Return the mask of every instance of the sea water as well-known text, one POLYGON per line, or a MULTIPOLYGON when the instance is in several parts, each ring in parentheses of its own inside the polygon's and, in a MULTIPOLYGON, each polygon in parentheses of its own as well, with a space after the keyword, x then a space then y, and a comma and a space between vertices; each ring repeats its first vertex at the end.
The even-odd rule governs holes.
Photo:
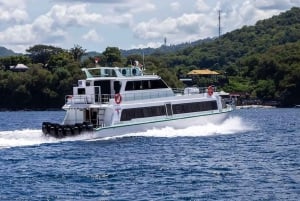
POLYGON ((36 111, 0 112, 0 200, 300 200, 300 109, 247 109, 234 111, 229 118, 220 124, 197 125, 183 129, 174 129, 169 127, 93 141, 89 141, 89 134, 71 138, 59 139, 43 136, 41 129, 42 121, 47 121, 60 123, 63 119, 64 111, 36 111))

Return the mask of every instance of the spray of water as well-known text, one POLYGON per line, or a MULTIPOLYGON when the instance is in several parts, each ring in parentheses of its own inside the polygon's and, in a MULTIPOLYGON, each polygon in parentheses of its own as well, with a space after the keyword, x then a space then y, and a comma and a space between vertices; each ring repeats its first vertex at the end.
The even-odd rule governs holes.
MULTIPOLYGON (((253 126, 246 122, 240 117, 231 117, 222 123, 218 125, 214 124, 209 124, 198 126, 194 126, 183 129, 175 129, 170 127, 166 127, 161 129, 155 129, 149 130, 145 132, 132 133, 120 136, 97 139, 98 140, 109 140, 122 137, 133 137, 137 136, 142 137, 196 137, 216 135, 236 134, 254 130, 253 126)), ((3 131, 0 132, 0 148, 4 148, 20 146, 25 146, 38 145, 48 143, 58 143, 66 141, 76 141, 89 140, 94 136, 91 134, 87 134, 74 137, 69 137, 61 139, 57 139, 49 136, 44 136, 41 130, 37 130, 25 129, 27 130, 3 131)))

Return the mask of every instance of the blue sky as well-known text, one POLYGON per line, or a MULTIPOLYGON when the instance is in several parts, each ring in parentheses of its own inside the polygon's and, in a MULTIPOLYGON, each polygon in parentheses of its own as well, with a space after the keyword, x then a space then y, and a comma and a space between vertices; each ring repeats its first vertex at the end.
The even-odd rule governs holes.
POLYGON ((300 6, 300 0, 0 0, 0 45, 19 53, 24 53, 26 49, 37 44, 44 44, 57 46, 68 50, 78 44, 88 51, 94 51, 103 52, 107 46, 113 46, 118 47, 121 49, 126 49, 150 47, 160 47, 164 42, 164 38, 167 37, 167 45, 178 44, 184 42, 189 42, 210 37, 214 37, 218 35, 218 10, 221 10, 221 19, 222 33, 228 32, 246 25, 253 25, 259 20, 268 18, 272 16, 288 10, 292 7, 296 6, 300 6))

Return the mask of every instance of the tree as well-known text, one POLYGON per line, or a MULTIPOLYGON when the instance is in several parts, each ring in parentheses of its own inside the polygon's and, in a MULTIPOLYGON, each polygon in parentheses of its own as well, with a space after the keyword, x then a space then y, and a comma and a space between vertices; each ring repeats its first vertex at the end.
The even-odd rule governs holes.
POLYGON ((30 57, 32 58, 33 63, 40 63, 44 64, 44 66, 48 63, 51 56, 59 53, 63 52, 65 51, 61 48, 48 45, 44 45, 40 44, 41 45, 36 45, 26 50, 26 51, 30 53, 30 57))
POLYGON ((106 58, 107 64, 109 66, 113 66, 115 62, 116 63, 121 62, 121 53, 119 49, 120 48, 114 47, 107 47, 105 51, 104 50, 103 54, 106 58))
POLYGON ((16 56, 11 56, 0 58, 0 67, 3 67, 1 68, 8 70, 10 66, 14 66, 20 63, 27 65, 27 64, 31 63, 31 61, 29 57, 27 56, 22 55, 18 55, 16 56))
POLYGON ((67 51, 63 52, 56 54, 50 56, 48 63, 48 68, 52 70, 55 68, 62 67, 63 67, 70 63, 72 63, 75 61, 72 59, 72 55, 68 52, 67 51))
POLYGON ((80 61, 83 55, 84 56, 86 53, 86 49, 84 49, 80 46, 77 44, 75 45, 74 46, 74 47, 70 49, 70 53, 71 53, 75 61, 80 61))

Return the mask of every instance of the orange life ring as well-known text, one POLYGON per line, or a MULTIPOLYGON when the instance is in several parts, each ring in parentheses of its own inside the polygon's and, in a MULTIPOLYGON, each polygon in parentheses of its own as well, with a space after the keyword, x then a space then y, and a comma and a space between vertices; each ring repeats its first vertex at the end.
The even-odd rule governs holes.
POLYGON ((114 98, 116 103, 119 104, 120 104, 122 100, 122 96, 118 93, 119 94, 115 94, 114 98))
POLYGON ((211 96, 213 95, 214 90, 212 86, 209 86, 207 90, 208 95, 211 96))

